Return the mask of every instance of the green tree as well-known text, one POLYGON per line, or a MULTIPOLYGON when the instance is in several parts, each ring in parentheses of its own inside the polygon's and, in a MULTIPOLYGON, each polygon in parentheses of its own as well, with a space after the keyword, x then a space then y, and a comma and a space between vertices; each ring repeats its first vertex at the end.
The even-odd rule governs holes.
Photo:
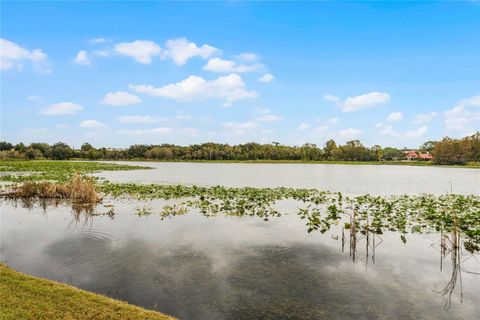
POLYGON ((9 151, 13 149, 15 147, 10 143, 5 141, 1 141, 0 144, 0 151, 9 151))
POLYGON ((337 146, 336 142, 332 139, 325 143, 324 152, 324 156, 326 160, 332 160, 334 157, 335 151, 337 150, 337 146))
POLYGON ((65 160, 69 159, 73 156, 74 152, 72 148, 66 144, 62 142, 57 142, 59 143, 54 144, 51 149, 51 158, 55 160, 65 160))
POLYGON ((382 147, 379 145, 374 145, 371 149, 376 161, 382 161, 383 153, 382 147))
POLYGON ((419 150, 423 152, 427 152, 431 153, 434 149, 435 145, 439 142, 437 141, 428 141, 424 143, 419 147, 419 150))

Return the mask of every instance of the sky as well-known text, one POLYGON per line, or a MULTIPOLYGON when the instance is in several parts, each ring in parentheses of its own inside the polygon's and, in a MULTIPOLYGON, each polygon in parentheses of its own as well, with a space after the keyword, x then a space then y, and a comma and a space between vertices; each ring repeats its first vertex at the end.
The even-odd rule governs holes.
POLYGON ((426 141, 448 137, 459 138, 480 130, 480 1, 452 2, 191 2, 18 2, 2 1, 0 38, 1 88, 1 139, 13 142, 65 142, 76 147, 87 141, 97 147, 125 147, 139 143, 153 144, 172 143, 182 145, 206 142, 238 144, 252 141, 262 143, 278 142, 291 145, 314 143, 321 146, 330 138, 342 143, 356 138, 368 146, 417 147, 426 141))

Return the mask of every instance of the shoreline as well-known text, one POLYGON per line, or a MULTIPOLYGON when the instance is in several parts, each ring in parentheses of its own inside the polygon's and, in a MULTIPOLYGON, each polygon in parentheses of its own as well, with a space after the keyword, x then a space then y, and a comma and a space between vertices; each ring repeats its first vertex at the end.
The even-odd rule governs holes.
POLYGON ((175 320, 175 318, 156 311, 150 310, 99 294, 83 290, 67 284, 25 274, 17 271, 5 264, 0 263, 0 319, 6 319, 86 319, 109 319, 118 320, 125 319, 138 320, 142 319, 175 320))
POLYGON ((103 162, 134 162, 157 163, 213 163, 254 164, 314 164, 337 165, 361 165, 384 166, 403 166, 426 167, 453 168, 480 169, 480 163, 476 163, 463 165, 436 165, 426 161, 425 162, 391 161, 384 161, 380 162, 372 161, 312 161, 290 160, 166 160, 144 159, 130 159, 108 160, 104 160, 100 159, 96 160, 80 159, 72 159, 69 161, 80 161, 103 162))

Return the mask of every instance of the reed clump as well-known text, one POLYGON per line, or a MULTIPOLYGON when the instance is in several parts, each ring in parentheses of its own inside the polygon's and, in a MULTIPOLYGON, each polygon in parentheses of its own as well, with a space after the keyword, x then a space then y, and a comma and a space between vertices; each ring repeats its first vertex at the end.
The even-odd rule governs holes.
POLYGON ((43 182, 26 182, 18 186, 14 186, 12 190, 3 195, 9 198, 27 198, 50 199, 66 199, 74 201, 75 203, 88 204, 99 203, 102 198, 97 192, 93 178, 84 176, 78 173, 76 173, 69 181, 61 183, 57 182, 41 181, 43 182))

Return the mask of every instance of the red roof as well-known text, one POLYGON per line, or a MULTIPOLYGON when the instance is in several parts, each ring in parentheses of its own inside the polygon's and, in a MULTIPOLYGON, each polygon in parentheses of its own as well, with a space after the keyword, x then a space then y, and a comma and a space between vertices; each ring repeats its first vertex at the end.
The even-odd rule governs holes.
POLYGON ((404 151, 405 157, 408 158, 418 158, 418 154, 414 151, 404 151))
POLYGON ((430 154, 428 153, 424 154, 420 154, 419 157, 422 159, 430 160, 434 157, 430 154))

